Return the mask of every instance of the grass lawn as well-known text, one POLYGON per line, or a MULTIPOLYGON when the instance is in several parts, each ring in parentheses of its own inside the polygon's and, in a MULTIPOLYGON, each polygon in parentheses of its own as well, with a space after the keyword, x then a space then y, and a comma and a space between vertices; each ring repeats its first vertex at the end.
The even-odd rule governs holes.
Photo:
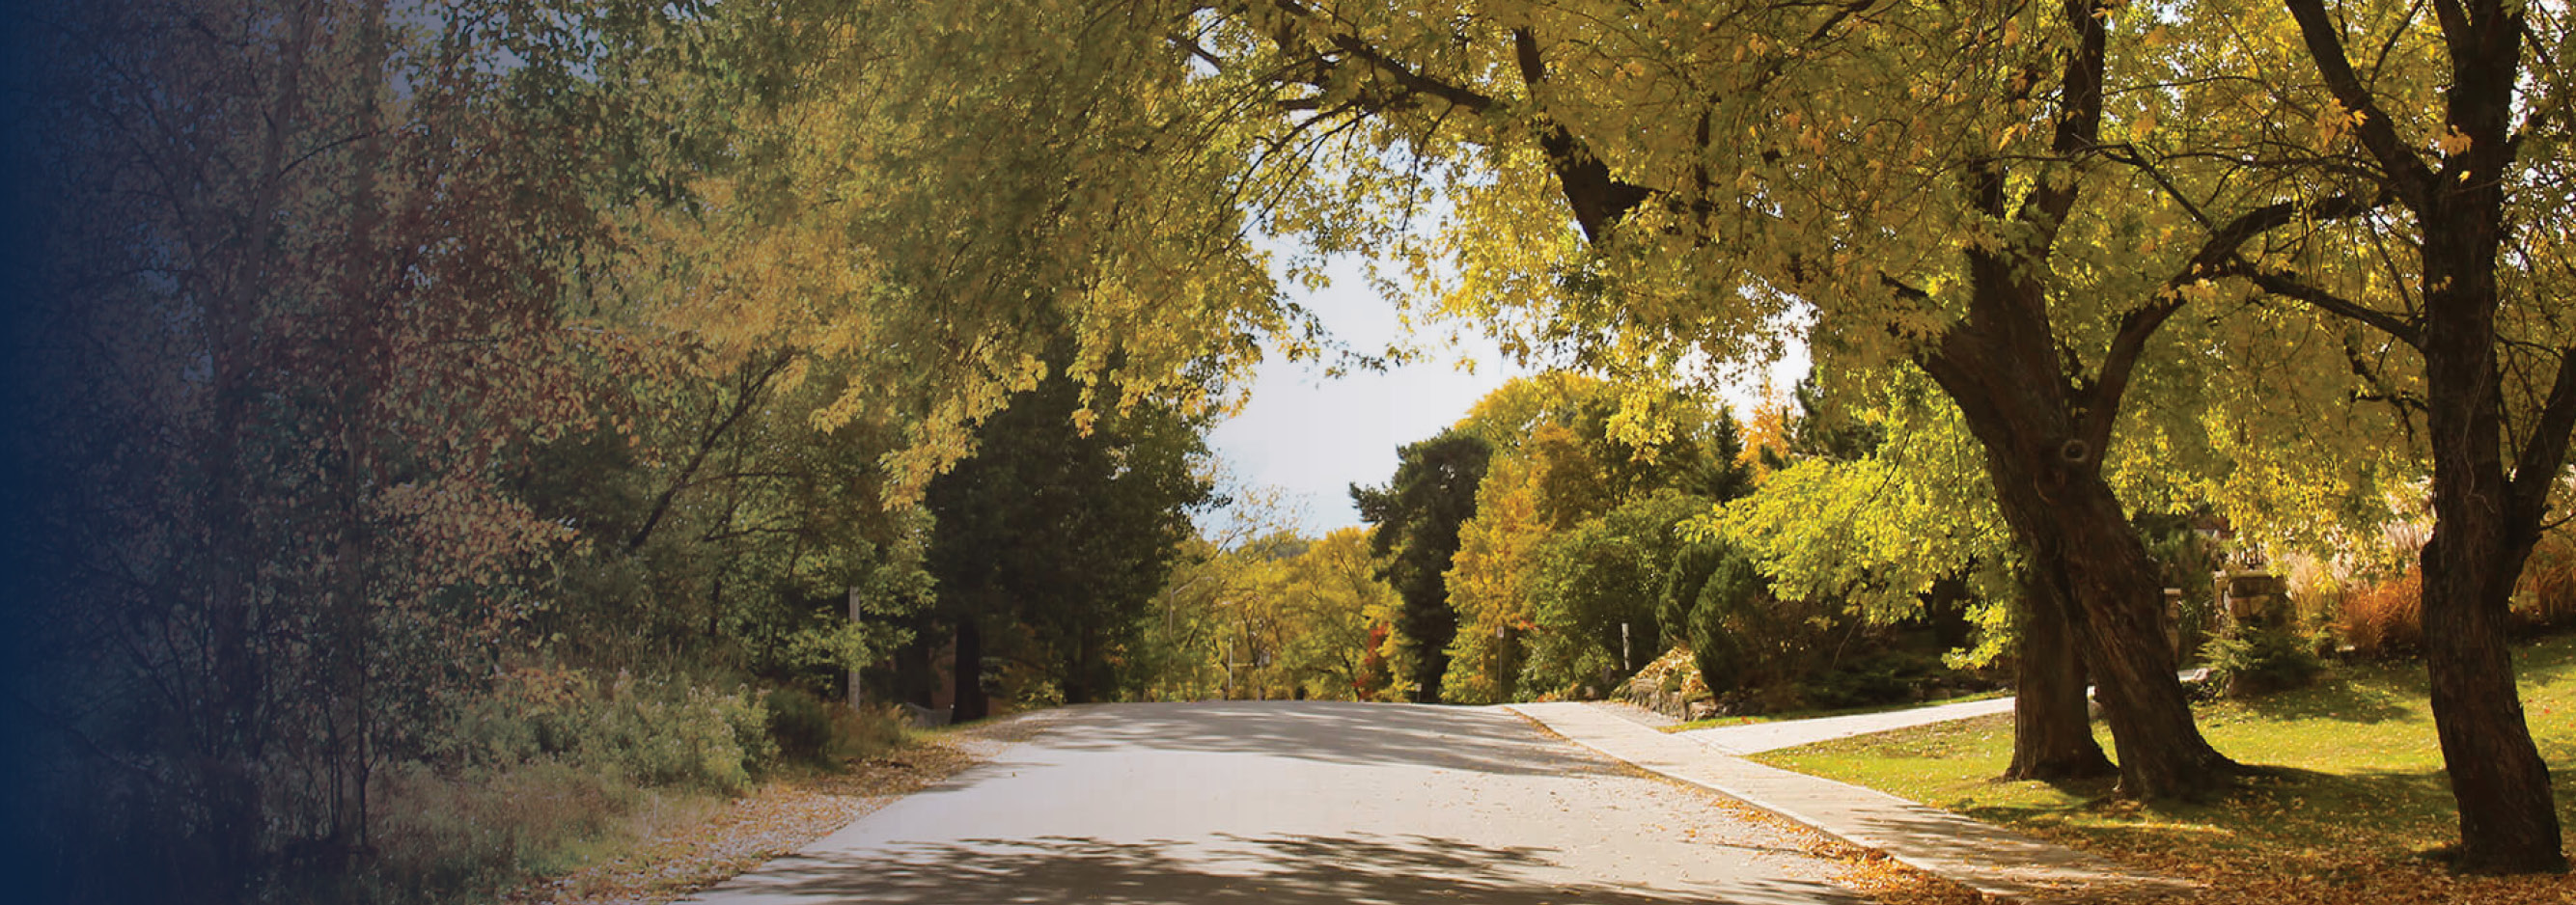
MULTIPOLYGON (((2242 762, 2281 769, 2282 776, 2257 778, 2224 799, 2206 804, 2147 807, 2108 799, 2109 781, 2062 784, 1997 781, 2010 756, 2011 724, 2007 715, 1838 740, 1757 756, 1766 763, 1876 788, 1990 822, 2010 825, 2137 866, 2211 883, 2213 901, 2369 902, 2576 903, 2576 877, 2458 878, 2426 856, 2456 839, 2455 810, 2444 775, 2420 663, 2339 666, 2313 687, 2260 700, 2198 705, 2199 725, 2215 747, 2242 762)), ((2528 722, 2552 771, 2562 823, 2576 828, 2576 648, 2576 637, 2560 637, 2516 649, 2528 722)), ((2109 749, 2108 733, 2097 724, 2097 735, 2109 749)))

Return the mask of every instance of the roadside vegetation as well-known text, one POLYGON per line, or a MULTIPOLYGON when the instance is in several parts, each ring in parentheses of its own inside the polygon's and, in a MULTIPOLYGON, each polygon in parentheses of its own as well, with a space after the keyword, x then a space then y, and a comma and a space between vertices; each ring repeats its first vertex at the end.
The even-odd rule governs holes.
MULTIPOLYGON (((362 871, 302 873, 284 895, 327 901, 421 903, 484 899, 514 887, 594 872, 601 865, 648 860, 675 840, 701 840, 720 826, 848 818, 810 800, 856 781, 889 786, 921 758, 925 737, 888 711, 857 712, 824 703, 801 691, 780 690, 760 700, 684 687, 564 687, 560 675, 523 677, 515 693, 491 700, 448 741, 459 749, 453 758, 398 765, 378 784, 373 842, 383 854, 362 871), (888 777, 886 764, 907 764, 888 777)), ((764 849, 732 852, 717 865, 654 877, 664 898, 712 882, 784 850, 774 842, 764 849)), ((782 832, 820 831, 799 823, 782 832)), ((923 765, 939 762, 935 743, 923 765)))

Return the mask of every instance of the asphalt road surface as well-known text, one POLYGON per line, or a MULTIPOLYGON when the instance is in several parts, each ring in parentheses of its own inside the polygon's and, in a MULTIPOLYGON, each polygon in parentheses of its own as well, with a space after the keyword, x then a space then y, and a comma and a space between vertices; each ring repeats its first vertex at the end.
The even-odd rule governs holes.
POLYGON ((1857 897, 1823 880, 1831 865, 1797 850, 1785 832, 1732 819, 1705 793, 1646 776, 1548 735, 1501 709, 1315 702, 1210 702, 1089 706, 1048 712, 1046 731, 941 785, 891 804, 793 856, 770 864, 689 900, 734 905, 840 902, 968 904, 1078 902, 1191 905, 1341 905, 1439 903, 1518 905, 1857 902, 1857 897))

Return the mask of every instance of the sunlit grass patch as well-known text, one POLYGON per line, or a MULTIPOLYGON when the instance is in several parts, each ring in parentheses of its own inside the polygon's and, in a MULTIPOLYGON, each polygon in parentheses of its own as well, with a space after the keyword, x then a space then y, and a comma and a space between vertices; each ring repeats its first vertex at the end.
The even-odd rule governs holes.
MULTIPOLYGON (((1879 789, 1987 821, 2021 828, 2148 869, 2209 882, 2215 901, 2548 902, 2576 901, 2576 880, 2568 877, 2452 878, 2429 854, 2457 839, 2456 812, 2442 767, 2421 663, 2339 665, 2313 687, 2246 702, 2222 701, 2197 706, 2201 727, 2213 745, 2238 761, 2268 769, 2214 802, 2148 806, 2110 798, 2111 782, 2000 782, 2012 748, 2011 717, 2003 715, 1837 740, 1757 756, 1766 763, 1879 789)), ((2560 637, 2515 650, 2528 722, 2553 771, 2562 823, 2576 827, 2576 719, 2576 637, 2560 637)), ((2108 749, 2109 734, 2097 725, 2096 734, 2108 749)))

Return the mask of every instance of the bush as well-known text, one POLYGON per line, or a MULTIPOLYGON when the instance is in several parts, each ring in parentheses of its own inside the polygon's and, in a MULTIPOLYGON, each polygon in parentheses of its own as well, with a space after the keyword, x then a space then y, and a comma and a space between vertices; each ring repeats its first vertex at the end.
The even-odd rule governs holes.
POLYGON ((1536 627, 1519 686, 1528 692, 1583 688, 1606 694, 1631 671, 1673 645, 1682 626, 1663 622, 1663 595, 1682 547, 1680 525, 1706 510, 1705 500, 1660 490, 1654 495, 1634 500, 1544 540, 1535 551, 1530 593, 1536 627))
POLYGON ((768 730, 783 760, 824 763, 833 728, 828 706, 814 696, 800 689, 782 688, 771 692, 764 701, 768 714, 768 730))
POLYGON ((753 772, 777 755, 765 707, 744 687, 728 692, 681 682, 633 678, 622 673, 604 686, 582 670, 532 666, 506 673, 487 692, 457 704, 454 727, 431 752, 454 768, 507 768, 548 759, 613 772, 640 784, 702 788, 733 795, 748 787, 753 772))
POLYGON ((2323 669, 2310 640, 2285 629, 2248 626, 2242 623, 2230 623, 2213 636, 2201 652, 2213 680, 2222 686, 2230 698, 2253 697, 2305 686, 2323 669))
POLYGON ((619 779, 562 762, 540 761, 506 768, 477 767, 450 778, 419 764, 396 765, 378 780, 381 815, 375 829, 378 858, 362 878, 341 878, 362 887, 314 895, 311 899, 386 902, 448 900, 504 885, 526 874, 565 870, 574 850, 609 831, 616 819, 646 794, 619 779))
POLYGON ((774 758, 777 752, 769 736, 765 710, 744 688, 727 693, 694 686, 627 682, 621 677, 591 729, 597 736, 586 740, 585 757, 611 762, 646 784, 692 786, 734 794, 750 786, 752 769, 774 758))
POLYGON ((2576 541, 2564 528, 2546 532, 2535 545, 2513 599, 2513 611, 2518 620, 2527 625, 2542 628, 2576 625, 2576 541))
POLYGON ((905 737, 902 719, 886 711, 859 712, 820 699, 802 689, 784 688, 772 692, 765 700, 771 736, 782 759, 817 766, 833 766, 882 754, 901 745, 905 737))

